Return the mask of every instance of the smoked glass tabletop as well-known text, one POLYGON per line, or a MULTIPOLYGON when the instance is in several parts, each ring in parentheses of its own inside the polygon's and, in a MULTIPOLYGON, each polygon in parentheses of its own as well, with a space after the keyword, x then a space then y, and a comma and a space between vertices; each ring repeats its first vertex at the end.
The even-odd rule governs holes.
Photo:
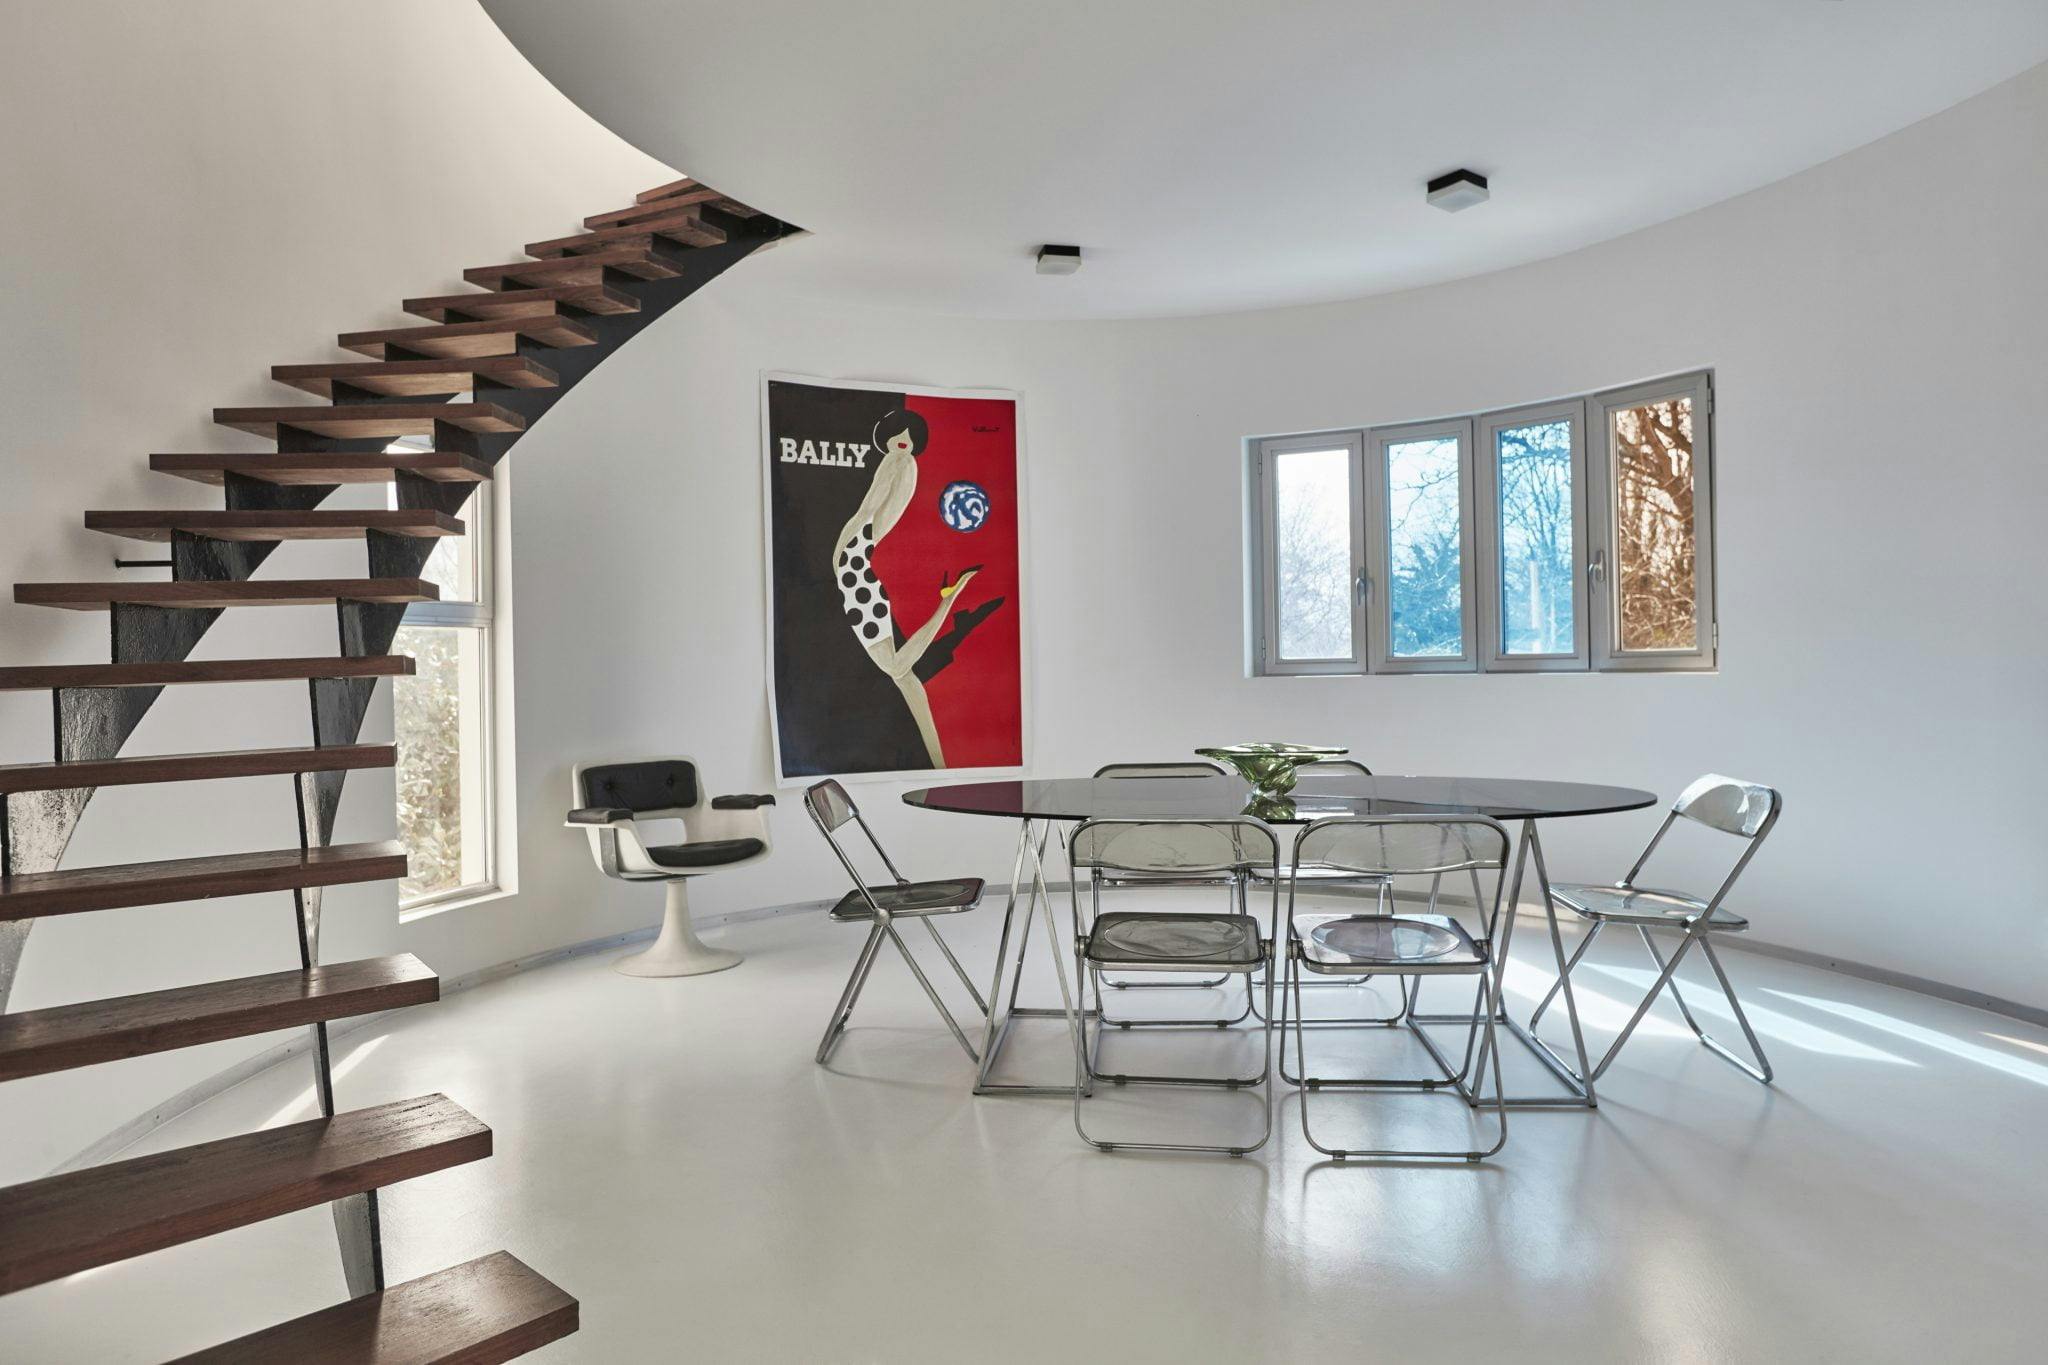
POLYGON ((1626 787, 1529 779, 1308 773, 1284 799, 1258 796, 1242 779, 1231 775, 1004 780, 934 786, 905 793, 906 804, 937 811, 1017 819, 1080 820, 1165 817, 1218 819, 1250 814, 1267 822, 1297 824, 1337 816, 1478 814, 1505 821, 1597 814, 1639 809, 1658 803, 1654 793, 1626 787))

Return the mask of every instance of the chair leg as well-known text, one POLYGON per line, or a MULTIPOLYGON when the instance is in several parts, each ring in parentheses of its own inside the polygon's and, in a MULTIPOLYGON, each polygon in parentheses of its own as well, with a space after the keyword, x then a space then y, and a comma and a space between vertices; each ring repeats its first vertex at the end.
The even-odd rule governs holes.
POLYGON ((882 927, 962 1048, 973 1062, 979 1063, 979 1055, 934 988, 924 972, 892 924, 884 923, 882 927))
MULTIPOLYGON (((1086 1019, 1082 1016, 1071 1030, 1075 1049, 1074 1126, 1079 1137, 1101 1151, 1141 1151, 1221 1154, 1239 1158, 1263 1147, 1271 1138, 1274 1122, 1272 1031, 1270 1024, 1262 1027, 1263 1063, 1261 1074, 1251 1080, 1113 1076, 1100 1072, 1086 1043, 1086 1019), (1120 1084, 1189 1085, 1240 1090, 1259 1083, 1268 1087, 1262 1108, 1264 1127, 1257 1141, 1247 1144, 1231 1145, 1102 1140, 1086 1131, 1081 1101, 1097 1080, 1111 1080, 1120 1084)), ((1075 958, 1077 975, 1088 971, 1084 940, 1077 940, 1075 958)), ((1271 1010, 1271 983, 1268 979, 1268 1018, 1271 1010)), ((1102 1030, 1098 1025, 1098 1049, 1102 1030)))
POLYGON ((1088 1014, 1085 997, 1080 997, 1079 982, 1088 973, 1083 940, 1077 938, 1075 942, 1077 1007, 1076 1014, 1077 1063, 1079 1070, 1077 1085, 1081 1094, 1092 1096, 1094 1082, 1096 1078, 1095 1063, 1101 1044, 1101 993, 1099 980, 1093 987, 1096 1003, 1097 1032, 1093 1048, 1088 1045, 1088 1014))
MULTIPOLYGON (((1704 1032, 1684 1003, 1675 975, 1671 978, 1670 987, 1689 1026, 1703 1045, 1756 1081, 1767 1085, 1773 1083, 1774 1071, 1751 1026, 1718 956, 1712 949, 1710 936, 1701 935, 1700 945, 1731 1008, 1755 1061, 1750 1063, 1704 1032)), ((1640 932, 1646 948, 1662 970, 1664 962, 1646 927, 1640 927, 1640 932)))
MULTIPOLYGON (((1303 1029, 1382 1028, 1387 1029, 1405 1027, 1427 1040, 1419 1026, 1410 1021, 1405 1012, 1387 1017, 1312 1018, 1294 1021, 1299 1026, 1292 1031, 1298 1034, 1303 1029)), ((1283 985, 1280 996, 1280 1014, 1274 1025, 1281 1031, 1280 1054, 1281 1076, 1287 1083, 1299 1086, 1307 1084, 1305 1063, 1298 1048, 1295 1060, 1298 1071, 1288 1072, 1286 1057, 1290 1010, 1288 1003, 1288 989, 1283 985)), ((1442 1080, 1428 1078, 1388 1083, 1392 1086, 1412 1085, 1417 1088, 1429 1089, 1454 1080, 1446 1063, 1442 1080)), ((1305 980, 1299 983, 1301 990, 1311 990, 1321 986, 1350 984, 1346 981, 1305 980)), ((1318 1078, 1314 1079, 1317 1085, 1341 1086, 1354 1083, 1342 1078, 1318 1078)))
MULTIPOLYGON (((1102 1017, 1100 984, 1095 989, 1098 1013, 1098 1025, 1094 1044, 1090 1054, 1091 1078, 1109 1081, 1118 1086, 1133 1085, 1217 1087, 1239 1089, 1270 1082, 1272 1060, 1269 1050, 1262 1072, 1252 1077, 1175 1076, 1151 1074, 1111 1073, 1102 1070, 1102 1055, 1111 1026, 1125 1031, 1133 1027, 1182 1027, 1211 1026, 1221 1029, 1241 1021, 1254 1009, 1255 995, 1250 973, 1242 973, 1245 981, 1246 1010, 1234 1018, 1226 1020, 1125 1021, 1102 1017)), ((1100 974, 1099 969, 1091 971, 1091 976, 1099 982, 1100 974)))
MULTIPOLYGON (((1688 1026, 1699 1037, 1704 1040, 1704 1031, 1692 1014, 1683 997, 1679 981, 1674 975, 1669 983, 1669 989, 1681 1015, 1688 1026)), ((1661 974, 1665 964, 1646 925, 1637 925, 1639 937, 1661 974)))
POLYGON ((922 920, 935 942, 986 1020, 990 1008, 930 918, 926 917, 922 920))
POLYGON ((1711 1049, 1761 1083, 1767 1085, 1772 1083, 1774 1071, 1765 1054, 1728 977, 1709 939, 1703 939, 1702 949, 1714 971, 1757 1064, 1753 1069, 1727 1049, 1708 1037, 1701 1040, 1711 1049))
POLYGON ((1595 1082, 1605 1073, 1635 1029, 1664 990, 1674 979, 1677 968, 1694 943, 1704 939, 1704 932, 1688 928, 1679 946, 1668 961, 1658 958, 1663 964, 1660 973, 1631 1016, 1600 1061, 1592 1067, 1587 1079, 1595 1082))
POLYGON ((876 956, 883 930, 880 924, 873 926, 860 951, 853 969, 838 1001, 815 1056, 818 1065, 825 1064, 842 1034, 876 956))
MULTIPOLYGON (((1488 1148, 1457 1151, 1390 1149, 1348 1149, 1324 1147, 1314 1136, 1309 1121, 1310 1095, 1327 1084, 1321 1080, 1303 1083, 1300 1093, 1302 1133, 1313 1149, 1341 1163, 1352 1158, 1383 1159, 1460 1159, 1473 1164, 1498 1153, 1505 1145, 1507 1133, 1506 1101, 1495 1029, 1500 1007, 1499 987, 1492 971, 1482 973, 1474 1004, 1474 1038, 1467 1040, 1468 1068, 1476 1036, 1484 1029, 1483 1059, 1490 1054, 1495 1086, 1496 1137, 1488 1148)), ((1300 1028, 1300 967, 1291 957, 1289 967, 1289 989, 1293 992, 1297 1053, 1305 1075, 1305 1032, 1300 1028)), ((1481 1077, 1475 1073, 1470 1080, 1474 1088, 1468 1095, 1462 1077, 1450 1081, 1460 1098, 1478 1108, 1481 1077)), ((1428 1049, 1448 1075, 1449 1069, 1432 1044, 1428 1049)), ((1422 1087, 1432 1091, 1443 1087, 1441 1082, 1422 1087)), ((1409 1088, 1408 1082, 1379 1088, 1409 1088)))
POLYGON ((1566 964, 1559 978, 1545 995, 1530 1018, 1528 1027, 1533 1033, 1546 1010, 1563 988, 1565 981, 1593 944, 1607 922, 1597 920, 1592 923, 1580 945, 1567 960, 1566 964))
MULTIPOLYGON (((1490 1054, 1495 1087, 1495 1111, 1497 1123, 1497 1140, 1490 1149, 1482 1153, 1468 1154, 1468 1160, 1477 1161, 1496 1154, 1504 1148, 1507 1138, 1507 1101, 1502 1072, 1501 1053, 1496 1034, 1496 1021, 1503 1012, 1500 988, 1500 974, 1497 968, 1485 974, 1492 990, 1487 990, 1483 982, 1481 993, 1486 1002, 1486 1015, 1484 1053, 1490 1054)), ((1483 1078, 1475 1072, 1471 1080, 1475 1088, 1483 1084, 1483 1078)))

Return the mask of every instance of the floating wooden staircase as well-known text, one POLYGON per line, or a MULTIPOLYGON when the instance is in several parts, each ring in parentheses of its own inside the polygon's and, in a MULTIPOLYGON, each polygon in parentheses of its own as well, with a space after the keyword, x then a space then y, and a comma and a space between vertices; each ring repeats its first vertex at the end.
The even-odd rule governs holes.
POLYGON ((439 1094, 346 1112, 335 1105, 329 1024, 438 999, 436 976, 409 954, 330 964, 319 961, 320 898, 325 887, 400 879, 407 862, 398 842, 332 843, 346 773, 395 763, 395 747, 356 742, 378 679, 412 674, 412 660, 389 652, 409 605, 439 598, 420 572, 438 539, 464 533, 460 511, 521 434, 612 351, 735 262, 795 229, 687 179, 585 220, 582 232, 528 245, 527 260, 464 271, 472 292, 405 299, 403 308, 429 323, 341 333, 337 345, 355 359, 276 365, 270 377, 326 403, 216 409, 216 423, 274 440, 276 452, 152 454, 152 471, 222 488, 224 508, 86 511, 86 530, 170 546, 169 579, 16 584, 17 603, 109 614, 111 662, 0 666, 0 692, 48 691, 56 745, 50 761, 0 766, 0 1011, 35 919, 136 906, 198 916, 209 898, 290 893, 296 969, 0 1015, 0 1082, 285 1029, 307 1028, 321 1118, 0 1188, 0 1292, 8 1292, 315 1205, 332 1206, 348 1297, 334 1306, 185 1359, 212 1362, 494 1362, 510 1359, 577 1330, 577 1301, 503 1251, 396 1286, 384 1284, 379 1188, 490 1155, 489 1127, 439 1094), (294 848, 83 868, 59 867, 78 820, 97 787, 292 776, 302 842, 294 848), (302 684, 310 695, 311 746, 125 756, 120 751, 164 686, 270 682, 302 684), (336 613, 336 655, 192 661, 187 657, 222 610, 253 606, 325 606, 336 613), (284 541, 362 540, 363 578, 256 578, 255 572, 284 541), (392 484, 393 510, 323 510, 316 506, 341 484, 392 484), (408 437, 432 449, 390 448, 408 437))

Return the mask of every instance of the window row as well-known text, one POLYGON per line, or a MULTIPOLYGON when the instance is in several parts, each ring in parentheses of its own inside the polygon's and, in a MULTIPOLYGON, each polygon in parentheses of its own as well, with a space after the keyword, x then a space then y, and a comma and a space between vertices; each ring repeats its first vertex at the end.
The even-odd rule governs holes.
POLYGON ((1259 439, 1252 443, 1252 634, 1259 673, 1292 674, 1713 668, 1717 648, 1712 569, 1711 376, 1703 373, 1515 410, 1410 425, 1259 439))

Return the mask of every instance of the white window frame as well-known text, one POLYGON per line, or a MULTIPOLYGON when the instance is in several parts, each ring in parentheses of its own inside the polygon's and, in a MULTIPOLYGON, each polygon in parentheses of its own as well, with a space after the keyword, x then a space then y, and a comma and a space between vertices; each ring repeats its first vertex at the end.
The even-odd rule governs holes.
POLYGON ((1592 608, 1588 570, 1591 536, 1588 524, 1587 438, 1586 403, 1582 398, 1489 413, 1480 418, 1475 462, 1478 468, 1475 527, 1480 548, 1478 563, 1487 576, 1480 597, 1480 649, 1483 669, 1493 672, 1583 671, 1589 667, 1592 608), (1562 422, 1570 425, 1573 616, 1573 648, 1565 654, 1507 653, 1502 642, 1505 622, 1498 442, 1501 432, 1562 422))
POLYGON ((1350 674, 1362 673, 1367 627, 1364 605, 1366 573, 1362 540, 1366 494, 1363 470, 1363 434, 1355 431, 1259 439, 1252 443, 1252 503, 1258 512, 1252 524, 1253 595, 1256 621, 1255 668, 1261 674, 1279 676, 1350 674), (1273 532, 1276 522, 1274 458, 1291 452, 1347 450, 1350 461, 1350 599, 1352 607, 1351 652, 1344 657, 1320 660, 1285 659, 1280 656, 1277 546, 1273 532))
POLYGON ((494 896, 502 891, 498 818, 496 641, 495 637, 496 485, 492 480, 475 483, 471 497, 458 514, 465 523, 471 581, 470 600, 439 600, 408 604, 402 623, 406 627, 467 629, 477 631, 478 673, 474 733, 477 738, 475 805, 472 810, 465 801, 464 827, 474 818, 482 840, 483 878, 428 895, 399 901, 402 919, 494 896))
POLYGON ((1369 652, 1372 673, 1411 673, 1470 672, 1477 667, 1476 630, 1476 564, 1473 525, 1473 423, 1470 417, 1371 429, 1369 439, 1367 518, 1363 537, 1369 544, 1366 588, 1369 652), (1457 441, 1459 471, 1461 650, 1457 656, 1425 657, 1397 657, 1392 653, 1390 472, 1387 455, 1390 445, 1447 439, 1457 441))
POLYGON ((1252 673, 1267 676, 1396 674, 1482 671, 1492 673, 1587 671, 1632 672, 1711 671, 1718 666, 1714 517, 1713 374, 1702 370, 1596 393, 1436 421, 1257 438, 1247 442, 1248 659, 1252 673), (1623 650, 1612 586, 1616 513, 1611 414, 1618 409, 1678 398, 1692 401, 1696 618, 1700 624, 1698 647, 1687 650, 1623 650), (1574 645, 1570 654, 1510 655, 1501 648, 1502 619, 1497 439, 1502 430, 1562 420, 1572 424, 1574 645), (1460 440, 1464 649, 1459 658, 1392 658, 1388 597, 1390 551, 1386 451, 1391 444, 1448 436, 1460 440), (1352 656, 1327 660, 1280 659, 1272 466, 1276 454, 1340 448, 1352 452, 1352 656))
POLYGON ((1603 671, 1704 671, 1716 668, 1718 657, 1718 623, 1715 597, 1713 499, 1712 372, 1702 371, 1594 394, 1587 401, 1592 453, 1588 509, 1597 557, 1589 569, 1589 599, 1594 607, 1593 668, 1603 671), (1691 398, 1693 415, 1694 555, 1697 644, 1690 650, 1626 650, 1620 645, 1619 606, 1612 591, 1617 557, 1615 533, 1617 492, 1611 416, 1617 410, 1678 398, 1691 398))

